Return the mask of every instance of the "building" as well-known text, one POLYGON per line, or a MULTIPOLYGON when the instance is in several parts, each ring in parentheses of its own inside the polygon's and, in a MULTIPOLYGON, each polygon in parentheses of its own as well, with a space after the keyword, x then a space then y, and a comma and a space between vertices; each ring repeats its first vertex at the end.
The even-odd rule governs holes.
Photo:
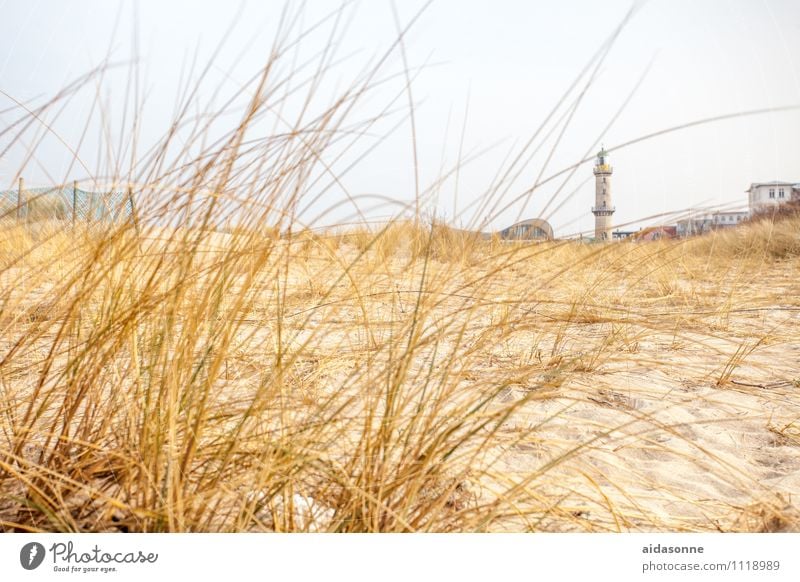
POLYGON ((668 225, 670 226, 654 226, 645 228, 633 235, 633 239, 644 241, 654 241, 664 239, 672 239, 677 237, 677 226, 668 225))
POLYGON ((800 183, 796 183, 781 181, 771 181, 773 182, 752 183, 747 191, 748 195, 748 210, 720 211, 694 216, 678 221, 676 227, 677 237, 684 237, 704 234, 714 230, 734 227, 756 214, 767 212, 791 201, 800 202, 800 183))
POLYGON ((613 231, 612 236, 613 240, 624 240, 636 234, 637 231, 623 231, 618 229, 613 231))
POLYGON ((550 224, 545 220, 536 218, 522 221, 502 230, 499 234, 501 239, 508 240, 553 240, 553 230, 550 224))
POLYGON ((746 211, 727 211, 725 212, 716 212, 711 215, 711 228, 716 229, 734 227, 749 217, 750 213, 746 211))
POLYGON ((603 147, 597 155, 594 168, 595 182, 595 204, 592 208, 592 212, 595 217, 595 240, 600 241, 612 241, 612 216, 615 211, 611 199, 611 176, 613 172, 613 168, 608 164, 608 154, 603 147))
POLYGON ((676 235, 681 238, 691 236, 705 234, 713 230, 735 227, 750 217, 750 213, 746 211, 718 211, 688 218, 678 221, 676 227, 676 235))
POLYGON ((704 215, 702 216, 695 216, 677 221, 676 228, 677 236, 681 238, 704 234, 711 231, 713 220, 710 215, 704 215))
POLYGON ((791 200, 800 200, 800 184, 780 181, 774 181, 762 183, 752 183, 747 191, 749 207, 751 214, 761 213, 791 200))

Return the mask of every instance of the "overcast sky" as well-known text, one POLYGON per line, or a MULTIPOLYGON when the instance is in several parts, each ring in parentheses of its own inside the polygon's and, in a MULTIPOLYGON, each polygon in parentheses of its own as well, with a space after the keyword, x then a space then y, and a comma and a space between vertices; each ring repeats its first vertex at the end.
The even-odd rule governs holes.
MULTIPOLYGON (((593 230, 591 163, 580 167, 548 206, 562 180, 556 179, 535 190, 526 204, 509 202, 537 182, 584 158, 598 140, 609 149, 653 132, 704 118, 752 110, 800 104, 800 3, 795 0, 652 0, 642 4, 620 34, 582 99, 552 156, 547 160, 560 126, 514 182, 500 205, 510 206, 497 216, 487 213, 493 227, 503 227, 519 217, 548 216, 560 237, 593 230), (647 71, 643 81, 612 125, 603 132, 647 71)), ((459 224, 473 222, 475 205, 510 154, 519 150, 633 6, 628 0, 478 1, 437 0, 424 10, 406 37, 408 67, 412 68, 420 181, 423 189, 457 161, 459 154, 485 152, 444 184, 431 200, 430 211, 459 224)), ((200 62, 208 59, 231 21, 235 30, 209 74, 209 87, 239 86, 265 63, 283 2, 144 1, 138 2, 31 0, 0 0, 0 90, 22 103, 38 104, 99 63, 109 52, 118 61, 133 57, 134 22, 138 19, 141 66, 148 95, 141 143, 151 142, 166 130, 174 110, 178 80, 196 51, 200 62)), ((615 224, 639 221, 653 215, 705 205, 744 206, 749 182, 776 180, 800 181, 800 111, 794 110, 742 117, 694 127, 624 147, 612 153, 615 224)), ((365 142, 363 162, 342 176, 342 186, 351 194, 379 195, 402 203, 412 199, 415 187, 411 132, 403 86, 401 53, 394 51, 381 74, 391 80, 353 113, 357 121, 401 95, 384 125, 374 127, 376 135, 396 127, 388 140, 365 142)), ((337 59, 322 89, 329 100, 390 46, 398 33, 391 2, 375 0, 346 5, 346 32, 337 38, 337 59)), ((128 74, 108 77, 102 87, 81 92, 61 116, 46 118, 60 138, 75 148, 98 90, 111 109, 122 111, 128 74)), ((29 185, 86 177, 86 172, 70 164, 72 153, 57 139, 45 139, 23 172, 29 185)), ((9 188, 36 134, 30 133, 0 158, 0 188, 9 188)), ((98 171, 98 143, 115 142, 93 127, 95 135, 85 138, 79 154, 91 171, 98 171)), ((329 41, 329 27, 307 37, 295 63, 311 56, 329 41)), ((306 2, 299 31, 336 7, 332 2, 306 2)), ((362 197, 365 214, 375 217, 396 213, 399 206, 362 197)), ((12 100, 0 94, 0 130, 20 116, 12 100)), ((317 224, 348 220, 354 211, 345 205, 322 217, 310 216, 317 224)), ((412 19, 423 2, 396 2, 402 27, 412 19)), ((318 208, 333 205, 345 195, 334 187, 318 208)), ((289 3, 296 12, 302 4, 289 3)))

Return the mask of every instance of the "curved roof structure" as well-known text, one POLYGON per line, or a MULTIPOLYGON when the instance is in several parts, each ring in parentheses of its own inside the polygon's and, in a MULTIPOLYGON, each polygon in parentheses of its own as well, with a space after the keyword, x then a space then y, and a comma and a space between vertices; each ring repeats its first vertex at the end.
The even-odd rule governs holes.
POLYGON ((507 240, 549 240, 553 239, 553 230, 550 224, 546 220, 538 218, 534 218, 521 221, 502 230, 498 233, 501 238, 507 240))

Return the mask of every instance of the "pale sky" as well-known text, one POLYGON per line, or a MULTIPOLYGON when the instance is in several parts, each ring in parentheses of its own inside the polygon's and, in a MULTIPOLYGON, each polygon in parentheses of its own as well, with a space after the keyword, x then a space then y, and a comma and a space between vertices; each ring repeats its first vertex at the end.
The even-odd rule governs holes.
MULTIPOLYGON (((633 5, 629 0, 485 1, 434 0, 412 27, 406 39, 408 65, 412 69, 420 182, 424 189, 462 155, 488 150, 459 171, 457 195, 454 177, 445 182, 427 209, 454 223, 467 224, 476 219, 471 212, 507 157, 520 149, 633 5)), ((603 62, 548 162, 548 154, 561 127, 522 171, 501 202, 501 207, 537 182, 584 158, 599 139, 608 149, 659 130, 713 116, 781 106, 800 106, 800 3, 795 0, 651 0, 640 5, 603 62), (608 132, 602 133, 650 65, 649 72, 608 132)), ((140 145, 151 143, 166 131, 173 114, 179 77, 195 52, 204 65, 232 21, 235 30, 208 76, 208 98, 214 88, 235 89, 265 64, 283 2, 126 1, 0 0, 0 90, 17 100, 34 106, 101 62, 109 51, 116 62, 133 57, 134 15, 137 11, 142 78, 147 93, 140 145)), ((675 132, 612 152, 614 224, 640 221, 652 215, 707 205, 744 207, 750 182, 777 180, 800 181, 800 109, 731 119, 675 132)), ((399 207, 369 195, 407 203, 414 195, 414 171, 407 97, 403 90, 403 58, 396 50, 381 71, 388 82, 353 113, 353 121, 367 118, 397 97, 390 116, 372 129, 376 136, 398 127, 384 142, 368 135, 358 151, 368 156, 342 176, 342 187, 362 201, 362 212, 376 218, 398 213, 399 207)), ((338 38, 336 59, 320 91, 320 102, 329 102, 394 42, 397 32, 391 1, 373 0, 345 5, 346 32, 338 38)), ((49 112, 46 121, 73 149, 80 140, 96 93, 108 104, 112 126, 124 106, 128 74, 120 69, 76 96, 63 113, 49 112)), ((593 230, 591 163, 578 168, 545 213, 560 237, 593 230)), ((72 155, 57 138, 46 136, 22 174, 31 186, 86 178, 86 172, 76 166, 66 175, 72 155)), ((105 167, 100 160, 116 147, 119 128, 90 127, 79 154, 92 173, 105 167)), ((557 179, 536 190, 524 208, 519 201, 490 221, 493 228, 505 227, 522 214, 523 219, 540 215, 562 180, 557 179)), ((354 209, 345 204, 326 214, 322 212, 346 197, 332 187, 305 218, 318 225, 353 219, 354 209)), ((28 152, 20 141, 0 158, 0 189, 10 187, 28 152)), ((294 63, 311 57, 329 41, 330 27, 322 27, 304 40, 294 63)), ((339 6, 333 2, 306 1, 298 31, 339 6)), ((21 116, 13 101, 0 94, 0 131, 21 116)), ((397 12, 404 27, 423 2, 397 1, 397 12)), ((22 142, 35 143, 36 128, 32 128, 22 142)), ((303 4, 290 1, 289 8, 297 12, 303 4)), ((8 142, 8 135, 0 137, 0 152, 8 142)))

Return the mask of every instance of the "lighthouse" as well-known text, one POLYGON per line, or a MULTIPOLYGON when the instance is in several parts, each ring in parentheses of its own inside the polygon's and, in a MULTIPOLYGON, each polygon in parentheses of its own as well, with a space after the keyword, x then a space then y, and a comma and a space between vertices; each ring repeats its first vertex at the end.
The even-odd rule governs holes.
POLYGON ((613 171, 612 167, 608 164, 608 154, 603 147, 597 155, 594 168, 595 182, 595 204, 592 208, 592 212, 595 217, 595 241, 610 241, 612 237, 612 231, 611 218, 615 210, 611 202, 611 175, 613 171))

